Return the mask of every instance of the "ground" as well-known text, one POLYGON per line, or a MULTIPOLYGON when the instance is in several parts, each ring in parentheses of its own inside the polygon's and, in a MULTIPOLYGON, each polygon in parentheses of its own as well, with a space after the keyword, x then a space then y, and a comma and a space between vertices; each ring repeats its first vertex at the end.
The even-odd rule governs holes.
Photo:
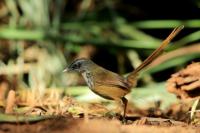
POLYGON ((158 132, 169 133, 173 133, 177 132, 182 133, 198 133, 200 130, 200 126, 189 125, 183 122, 172 121, 170 120, 158 118, 154 118, 146 117, 140 118, 137 120, 130 124, 122 124, 119 120, 113 119, 107 120, 109 119, 97 118, 90 119, 80 118, 73 118, 69 116, 67 117, 62 117, 45 120, 39 122, 29 123, 2 123, 0 126, 0 133, 6 132, 7 133, 13 133, 11 132, 20 133, 26 132, 33 133, 47 133, 45 132, 52 133, 62 133, 66 132, 71 133, 86 133, 90 132, 97 133, 107 132, 112 133, 132 133, 130 132, 139 133, 143 133, 152 132, 156 133, 158 132))

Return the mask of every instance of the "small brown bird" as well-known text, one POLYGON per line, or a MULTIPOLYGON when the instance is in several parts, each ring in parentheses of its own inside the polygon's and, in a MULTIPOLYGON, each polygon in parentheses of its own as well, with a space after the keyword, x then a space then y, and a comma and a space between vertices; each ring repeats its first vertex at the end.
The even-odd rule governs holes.
POLYGON ((185 26, 180 26, 175 28, 167 38, 162 42, 161 46, 156 49, 146 60, 144 60, 142 64, 137 67, 134 71, 129 74, 126 78, 119 75, 115 73, 105 69, 102 67, 96 64, 92 61, 88 59, 83 58, 74 60, 64 71, 75 71, 81 73, 85 80, 88 86, 93 92, 102 97, 106 99, 113 100, 122 101, 124 105, 124 111, 123 118, 125 121, 126 113, 126 109, 128 100, 124 96, 131 91, 131 88, 136 86, 138 72, 148 65, 149 64, 157 57, 162 53, 164 49, 169 43, 184 27, 185 26))

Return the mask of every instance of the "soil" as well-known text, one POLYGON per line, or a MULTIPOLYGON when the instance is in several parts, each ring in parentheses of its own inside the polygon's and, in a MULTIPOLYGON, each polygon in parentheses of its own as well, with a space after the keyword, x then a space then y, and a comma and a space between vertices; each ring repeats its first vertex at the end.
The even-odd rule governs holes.
POLYGON ((168 133, 173 133, 177 132, 182 133, 196 133, 200 132, 200 126, 189 125, 183 122, 172 121, 167 119, 156 118, 144 117, 140 118, 132 123, 130 124, 122 124, 119 120, 113 119, 94 118, 90 119, 78 118, 67 117, 64 117, 60 118, 55 118, 38 122, 34 123, 4 123, 0 124, 0 133, 5 133, 3 132, 10 133, 14 132, 17 133, 22 133, 26 132, 33 133, 47 133, 45 132, 52 133, 62 133, 66 132, 71 133, 90 133, 88 132, 99 133, 107 132, 110 133, 132 133, 130 132, 139 133, 146 133, 151 132, 155 133, 159 132, 168 133))

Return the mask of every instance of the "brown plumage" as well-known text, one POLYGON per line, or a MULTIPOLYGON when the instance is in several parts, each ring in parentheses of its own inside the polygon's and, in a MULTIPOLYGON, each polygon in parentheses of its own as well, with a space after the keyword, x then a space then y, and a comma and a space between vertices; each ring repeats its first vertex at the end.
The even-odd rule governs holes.
POLYGON ((97 94, 104 98, 112 100, 122 100, 122 101, 124 105, 124 113, 123 117, 125 120, 126 112, 127 100, 124 96, 128 93, 130 92, 131 88, 136 86, 138 73, 144 68, 148 65, 157 57, 162 53, 164 49, 175 36, 182 30, 184 26, 180 26, 176 28, 171 32, 171 33, 151 55, 139 66, 125 78, 115 73, 108 70, 107 70, 88 59, 82 58, 74 61, 63 71, 73 71, 80 72, 83 76, 87 84, 92 91, 97 94))

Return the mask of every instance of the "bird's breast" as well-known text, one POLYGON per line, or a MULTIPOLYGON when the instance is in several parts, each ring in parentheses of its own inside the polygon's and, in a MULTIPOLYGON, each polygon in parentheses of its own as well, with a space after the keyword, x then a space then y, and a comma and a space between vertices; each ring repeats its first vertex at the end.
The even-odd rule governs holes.
POLYGON ((94 88, 94 84, 92 74, 88 72, 83 72, 82 75, 87 84, 90 89, 94 88))

